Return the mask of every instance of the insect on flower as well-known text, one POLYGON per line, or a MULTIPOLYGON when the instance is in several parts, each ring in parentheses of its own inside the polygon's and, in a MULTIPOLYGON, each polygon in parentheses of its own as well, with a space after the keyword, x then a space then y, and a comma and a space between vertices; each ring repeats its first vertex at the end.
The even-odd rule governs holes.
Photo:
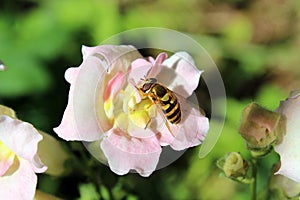
POLYGON ((173 124, 178 124, 181 120, 181 113, 180 104, 174 92, 170 90, 165 86, 162 84, 157 82, 157 79, 153 78, 149 78, 144 80, 144 82, 140 88, 138 88, 142 96, 148 97, 154 104, 158 105, 169 122, 173 124))
MULTIPOLYGON (((154 103, 158 108, 158 111, 160 115, 161 115, 165 122, 165 124, 172 135, 175 136, 174 131, 172 131, 173 124, 174 125, 179 125, 182 120, 183 116, 183 112, 188 112, 182 108, 184 107, 180 104, 187 103, 192 106, 191 102, 184 101, 184 98, 174 92, 166 87, 166 86, 158 82, 156 78, 144 78, 146 79, 142 79, 142 84, 138 87, 136 87, 138 90, 140 94, 143 99, 148 98, 153 102, 147 107, 151 107, 154 103)), ((198 108, 199 112, 204 116, 204 112, 200 109, 198 108)))

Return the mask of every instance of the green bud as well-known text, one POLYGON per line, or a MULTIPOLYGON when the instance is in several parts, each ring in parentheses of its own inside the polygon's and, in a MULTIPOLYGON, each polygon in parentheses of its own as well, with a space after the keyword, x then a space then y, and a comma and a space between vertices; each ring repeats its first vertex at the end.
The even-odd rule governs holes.
POLYGON ((248 168, 248 164, 242 157, 240 153, 234 152, 230 152, 225 156, 219 160, 218 160, 217 164, 220 169, 222 169, 226 176, 232 178, 245 178, 247 173, 248 168))
POLYGON ((10 108, 3 105, 0 105, 0 115, 5 115, 10 117, 16 119, 16 115, 13 109, 10 108))
POLYGON ((65 171, 64 162, 70 157, 62 146, 60 142, 50 135, 45 133, 41 131, 38 132, 43 136, 43 140, 39 142, 38 147, 38 154, 41 160, 48 168, 46 172, 44 173, 54 176, 58 176, 62 175, 65 171))
POLYGON ((39 190, 36 190, 36 191, 35 195, 34 200, 63 200, 50 194, 45 193, 39 190))
POLYGON ((248 150, 254 151, 253 155, 263 155, 269 152, 270 149, 274 143, 281 140, 284 134, 285 130, 285 117, 275 112, 270 111, 263 108, 255 103, 251 103, 243 110, 241 124, 239 128, 239 132, 245 140, 247 144, 248 150))

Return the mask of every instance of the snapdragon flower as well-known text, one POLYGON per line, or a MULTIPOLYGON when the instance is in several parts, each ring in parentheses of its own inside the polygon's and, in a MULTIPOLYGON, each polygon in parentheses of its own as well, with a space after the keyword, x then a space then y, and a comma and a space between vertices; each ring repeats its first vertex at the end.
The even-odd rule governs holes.
POLYGON ((95 47, 82 47, 83 63, 78 67, 68 69, 65 74, 65 78, 71 85, 69 93, 69 100, 60 125, 54 129, 58 136, 66 140, 74 140, 90 142, 99 141, 99 147, 104 154, 112 171, 120 175, 128 173, 131 169, 135 170, 141 175, 147 177, 154 171, 158 163, 163 146, 169 145, 175 150, 181 150, 201 144, 204 139, 209 128, 208 119, 196 108, 185 102, 186 98, 192 95, 193 91, 197 88, 202 71, 197 69, 190 55, 184 52, 176 53, 168 59, 166 53, 159 54, 156 59, 152 58, 143 58, 133 46, 123 46, 103 45, 95 47), (143 98, 137 89, 143 82, 144 78, 155 78, 163 85, 178 95, 182 113, 181 123, 175 125, 168 122, 160 112, 159 107, 148 98, 143 98))
POLYGON ((38 148, 38 144, 43 138, 35 128, 30 124, 16 119, 14 111, 9 108, 0 105, 0 186, 0 195, 1 199, 33 199, 35 194, 37 181, 37 177, 35 173, 40 173, 44 172, 48 169, 41 161, 37 153, 38 148))

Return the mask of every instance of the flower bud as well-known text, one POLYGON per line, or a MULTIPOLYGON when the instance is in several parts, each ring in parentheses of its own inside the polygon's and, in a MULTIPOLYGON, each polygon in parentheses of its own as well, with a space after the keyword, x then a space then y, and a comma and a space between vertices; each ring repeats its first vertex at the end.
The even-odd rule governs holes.
POLYGON ((66 170, 64 166, 65 161, 70 157, 67 153, 62 146, 60 142, 50 135, 45 133, 41 131, 38 132, 43 136, 43 140, 38 144, 38 154, 40 157, 43 163, 44 163, 48 166, 48 170, 44 173, 54 176, 58 176, 62 175, 65 171, 66 170))
POLYGON ((246 141, 248 149, 249 149, 256 153, 259 152, 259 155, 263 155, 268 152, 272 144, 277 141, 281 140, 284 134, 285 130, 284 126, 285 118, 278 113, 273 112, 265 109, 255 103, 250 103, 243 111, 241 124, 239 128, 239 132, 243 137, 246 141))
POLYGON ((227 177, 236 178, 245 178, 248 168, 248 163, 244 160, 240 154, 241 153, 234 152, 230 152, 225 156, 219 160, 218 160, 217 164, 220 169, 222 169, 227 177))
POLYGON ((2 105, 0 105, 0 115, 6 115, 12 118, 16 119, 16 115, 13 109, 10 108, 2 105))

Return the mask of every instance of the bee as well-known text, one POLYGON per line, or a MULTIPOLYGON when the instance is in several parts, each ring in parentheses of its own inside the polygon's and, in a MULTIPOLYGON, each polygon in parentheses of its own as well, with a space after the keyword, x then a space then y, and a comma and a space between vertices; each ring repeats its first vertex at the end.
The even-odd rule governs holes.
POLYGON ((180 123, 181 119, 181 108, 180 103, 174 92, 172 91, 162 84, 157 82, 157 79, 153 78, 146 78, 140 88, 139 86, 138 88, 137 88, 142 96, 146 96, 147 97, 155 104, 160 108, 165 118, 172 124, 176 124, 180 123))

